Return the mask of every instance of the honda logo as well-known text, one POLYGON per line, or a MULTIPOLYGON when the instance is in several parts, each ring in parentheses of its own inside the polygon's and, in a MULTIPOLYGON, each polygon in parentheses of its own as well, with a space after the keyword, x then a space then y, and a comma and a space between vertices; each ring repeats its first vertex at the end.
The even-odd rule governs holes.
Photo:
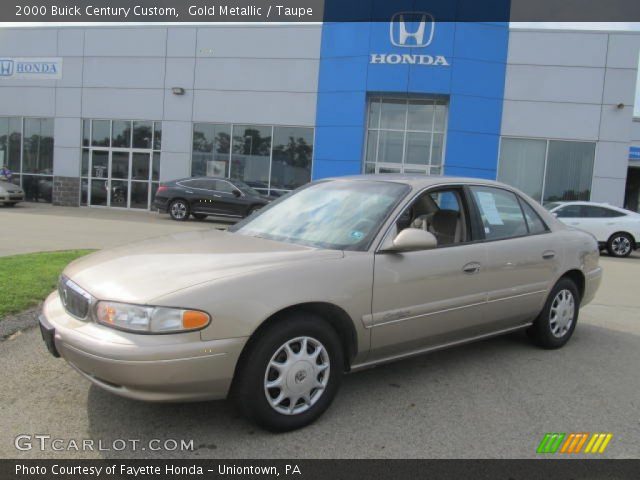
POLYGON ((0 76, 11 76, 13 75, 13 71, 14 63, 12 60, 2 59, 0 61, 0 76))
POLYGON ((8 58, 0 58, 0 81, 4 80, 19 79, 58 79, 62 78, 62 67, 63 59, 59 57, 46 57, 42 58, 26 57, 22 58, 12 57, 8 58))
POLYGON ((434 19, 432 15, 426 12, 400 12, 393 15, 390 24, 390 38, 392 45, 400 47, 425 47, 431 44, 434 35, 435 25, 434 19))

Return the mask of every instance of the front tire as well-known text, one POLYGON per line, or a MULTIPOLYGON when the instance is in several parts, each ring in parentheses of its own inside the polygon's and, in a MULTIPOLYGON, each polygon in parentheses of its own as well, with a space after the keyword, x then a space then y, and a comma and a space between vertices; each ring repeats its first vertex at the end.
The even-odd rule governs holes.
POLYGON ((620 258, 628 257, 633 249, 633 239, 629 234, 620 232, 615 234, 610 237, 607 243, 607 250, 609 255, 620 258))
POLYGON ((188 220, 190 212, 190 208, 188 203, 182 199, 177 199, 172 201, 169 207, 169 214, 172 219, 178 221, 184 221, 188 220))
POLYGON ((252 343, 244 354, 235 379, 234 394, 241 413, 265 429, 273 431, 289 431, 309 425, 324 413, 331 403, 340 385, 344 364, 342 347, 338 336, 333 328, 319 316, 310 313, 294 312, 266 328, 252 343))
POLYGON ((552 290, 541 313, 527 331, 530 337, 538 346, 548 349, 555 349, 564 346, 571 337, 575 328, 579 314, 580 298, 577 286, 571 279, 565 277, 559 280, 552 290))

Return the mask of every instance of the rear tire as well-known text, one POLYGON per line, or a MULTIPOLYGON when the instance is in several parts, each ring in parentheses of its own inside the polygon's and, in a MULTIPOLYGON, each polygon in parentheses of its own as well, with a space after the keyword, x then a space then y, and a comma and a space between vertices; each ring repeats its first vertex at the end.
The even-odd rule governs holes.
POLYGON ((189 217, 190 211, 189 203, 182 199, 176 199, 171 202, 169 208, 169 214, 172 219, 178 221, 187 221, 189 217))
POLYGON ((565 277, 560 279, 551 291, 542 311, 527 332, 534 343, 545 349, 554 349, 559 348, 566 344, 572 335, 578 319, 580 300, 578 289, 574 282, 570 279, 565 277))
POLYGON ((630 255, 633 249, 633 241, 632 237, 628 234, 623 232, 612 234, 607 243, 607 251, 610 255, 615 257, 622 258, 626 257, 630 255))
POLYGON ((287 315, 261 332, 244 353, 234 380, 233 395, 242 414, 266 429, 272 431, 287 431, 301 428, 315 421, 329 407, 339 388, 344 366, 342 345, 336 332, 323 318, 310 313, 294 312, 287 315))

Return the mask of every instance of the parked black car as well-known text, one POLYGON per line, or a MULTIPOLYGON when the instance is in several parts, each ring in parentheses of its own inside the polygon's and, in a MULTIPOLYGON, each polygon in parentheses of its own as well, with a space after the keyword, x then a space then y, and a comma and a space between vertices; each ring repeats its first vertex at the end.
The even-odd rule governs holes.
POLYGON ((268 203, 270 199, 241 181, 226 178, 210 177, 191 177, 161 184, 158 188, 152 207, 162 213, 169 213, 172 219, 180 221, 186 221, 190 215, 199 220, 203 220, 208 216, 218 217, 223 219, 234 220, 244 218, 268 203))

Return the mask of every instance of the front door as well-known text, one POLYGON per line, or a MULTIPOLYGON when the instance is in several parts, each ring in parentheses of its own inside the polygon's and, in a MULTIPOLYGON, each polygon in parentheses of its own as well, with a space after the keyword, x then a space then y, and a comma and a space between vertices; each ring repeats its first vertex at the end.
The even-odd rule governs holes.
POLYGON ((247 211, 248 207, 247 203, 242 192, 228 181, 224 180, 216 180, 216 193, 220 195, 220 200, 218 203, 218 210, 220 215, 235 217, 244 217, 247 211))
POLYGON ((372 360, 398 355, 452 342, 485 333, 486 282, 484 270, 487 256, 485 243, 474 243, 475 234, 471 224, 465 191, 461 188, 447 188, 428 192, 420 196, 398 219, 390 235, 394 235, 404 228, 423 228, 434 234, 438 240, 439 246, 431 250, 400 253, 377 253, 375 257, 371 328, 372 360))

